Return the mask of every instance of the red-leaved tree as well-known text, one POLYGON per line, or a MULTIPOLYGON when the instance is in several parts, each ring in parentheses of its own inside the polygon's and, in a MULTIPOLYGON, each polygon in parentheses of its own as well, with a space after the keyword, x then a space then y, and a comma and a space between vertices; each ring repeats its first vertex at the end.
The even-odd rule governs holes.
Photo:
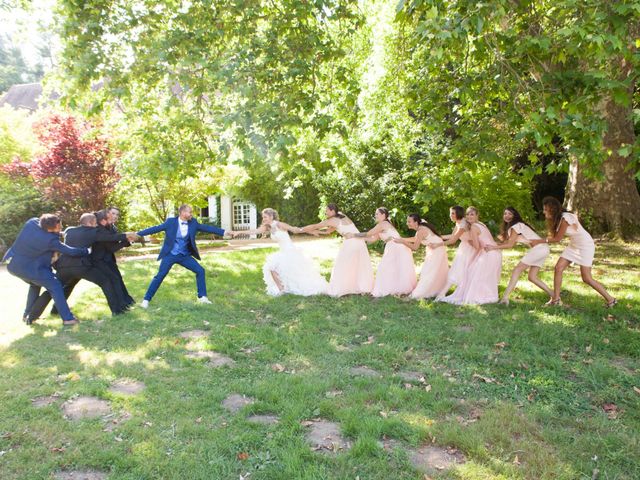
POLYGON ((109 195, 113 192, 119 178, 116 172, 108 140, 99 133, 98 129, 89 123, 66 114, 53 113, 34 125, 34 130, 45 152, 28 164, 17 160, 3 167, 3 172, 17 176, 24 176, 28 173, 32 177, 35 186, 41 193, 44 198, 56 207, 68 221, 75 221, 80 213, 104 208, 109 195))

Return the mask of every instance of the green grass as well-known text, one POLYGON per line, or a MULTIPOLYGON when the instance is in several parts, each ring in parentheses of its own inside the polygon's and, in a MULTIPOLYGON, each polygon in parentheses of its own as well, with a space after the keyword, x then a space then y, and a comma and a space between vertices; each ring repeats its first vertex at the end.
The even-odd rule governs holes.
MULTIPOLYGON (((523 280, 514 293, 511 306, 462 307, 397 299, 266 297, 263 293, 261 266, 269 250, 208 254, 203 258, 212 306, 196 306, 194 275, 176 267, 167 278, 148 311, 138 309, 114 319, 94 288, 82 294, 71 306, 82 321, 80 327, 63 329, 58 318, 47 317, 30 330, 14 315, 6 321, 4 346, 0 354, 0 479, 48 479, 57 470, 92 468, 110 472, 109 479, 237 479, 250 473, 252 479, 422 479, 423 475, 412 468, 405 450, 428 442, 458 448, 469 462, 432 478, 477 479, 590 479, 597 468, 600 479, 640 479, 640 394, 640 330, 640 244, 600 244, 594 273, 621 302, 612 312, 605 310, 600 296, 581 283, 576 268, 567 272, 564 297, 569 307, 544 309, 545 295, 523 280), (116 416, 127 412, 132 416, 107 432, 103 420, 65 421, 58 405, 77 394, 96 396, 111 401, 116 416), (354 446, 350 451, 331 456, 311 451, 305 442, 303 421, 318 417, 335 421, 354 446), (180 339, 179 333, 194 328, 211 330, 200 346, 226 354, 236 361, 235 368, 212 369, 185 357, 187 340, 180 339), (110 394, 108 386, 119 377, 144 381, 147 389, 132 398, 110 394), (235 415, 226 414, 220 404, 230 393, 247 394, 258 401, 235 415), (401 371, 422 371, 430 388, 417 384, 408 389, 393 373, 401 371), (280 416, 280 423, 269 427, 246 422, 249 413, 271 413, 280 416), (384 374, 380 379, 351 377, 348 369, 363 364, 384 374), (60 393, 58 403, 38 410, 31 405, 31 398, 60 393), (400 441, 403 447, 387 452, 376 443, 385 436, 400 441), (616 419, 602 409, 606 403, 617 407, 616 419), (283 373, 271 368, 277 362, 287 369, 283 373)), ((122 264, 132 294, 140 300, 158 264, 151 260, 122 264)), ((14 284, 12 290, 2 289, 2 305, 22 306, 23 289, 14 284)), ((506 252, 502 287, 522 252, 506 252)), ((324 273, 330 272, 332 250, 321 260, 324 273)), ((551 262, 542 278, 551 283, 551 262)))

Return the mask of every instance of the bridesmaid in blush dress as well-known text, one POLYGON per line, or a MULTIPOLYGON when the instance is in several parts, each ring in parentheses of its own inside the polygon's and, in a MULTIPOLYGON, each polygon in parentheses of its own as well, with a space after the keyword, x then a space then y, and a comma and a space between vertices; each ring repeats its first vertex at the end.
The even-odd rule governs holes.
POLYGON ((422 245, 426 246, 425 258, 421 268, 419 280, 410 297, 415 299, 435 297, 446 285, 449 268, 447 258, 446 249, 441 247, 443 243, 434 226, 415 213, 407 216, 407 227, 416 231, 415 237, 393 239, 394 242, 405 244, 415 252, 422 245), (430 246, 432 243, 436 247, 430 246))
POLYGON ((478 210, 474 207, 469 207, 466 212, 466 219, 470 226, 469 233, 471 242, 475 251, 475 255, 470 262, 466 273, 453 293, 443 298, 444 302, 462 305, 467 304, 485 304, 498 302, 498 285, 500 278, 502 262, 502 255, 500 250, 485 250, 486 246, 495 246, 496 243, 487 227, 478 220, 478 210))
POLYGON ((334 262, 327 292, 330 296, 338 297, 350 294, 370 294, 373 288, 374 276, 368 250, 364 241, 360 238, 353 238, 349 236, 360 232, 355 225, 347 216, 340 212, 336 204, 330 203, 326 209, 326 219, 319 223, 302 227, 301 232, 313 234, 329 234, 336 231, 345 239, 334 262))
POLYGON ((437 242, 429 245, 432 248, 438 248, 442 245, 447 246, 455 244, 459 239, 460 243, 455 254, 454 259, 450 267, 446 283, 436 297, 436 300, 441 300, 447 293, 452 285, 459 285, 464 279, 468 271, 468 267, 476 252, 470 242, 469 225, 465 219, 465 212, 463 207, 457 205, 450 207, 450 219, 455 223, 455 227, 451 235, 442 235, 444 242, 441 244, 437 242))
MULTIPOLYGON (((543 290, 552 298, 554 292, 537 276, 540 270, 550 253, 549 247, 546 243, 542 243, 530 248, 528 252, 524 255, 513 271, 508 285, 499 303, 509 305, 509 297, 516 285, 521 274, 528 269, 529 271, 528 277, 529 281, 543 290)), ((514 247, 518 242, 529 246, 533 240, 540 240, 541 238, 533 229, 531 226, 524 221, 518 211, 512 207, 506 207, 503 213, 503 220, 500 237, 504 242, 495 246, 489 245, 484 248, 487 250, 506 249, 514 247)))
POLYGON ((345 239, 357 237, 366 238, 369 243, 378 240, 386 242, 385 249, 377 270, 372 295, 377 298, 389 295, 406 295, 413 291, 417 282, 412 252, 405 244, 390 241, 401 237, 389 220, 389 211, 383 207, 376 209, 375 217, 377 225, 367 232, 345 235, 345 239))
POLYGON ((543 202, 543 208, 549 236, 545 239, 531 241, 532 246, 544 243, 556 243, 561 241, 566 234, 570 239, 569 244, 562 253, 556 264, 554 274, 554 287, 553 296, 546 305, 561 305, 560 294, 564 270, 572 263, 579 265, 582 279, 584 283, 590 286, 600 294, 605 300, 605 307, 610 308, 617 304, 617 300, 609 294, 605 288, 593 278, 591 272, 595 249, 595 244, 591 236, 579 222, 577 215, 563 210, 561 203, 555 197, 544 197, 543 202))

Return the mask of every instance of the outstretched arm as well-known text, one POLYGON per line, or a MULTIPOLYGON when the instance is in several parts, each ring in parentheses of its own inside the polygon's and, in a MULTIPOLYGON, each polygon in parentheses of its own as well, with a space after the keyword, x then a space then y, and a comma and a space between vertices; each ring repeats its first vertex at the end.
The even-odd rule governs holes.
POLYGON ((214 234, 223 237, 225 234, 225 230, 215 226, 197 223, 197 231, 201 231, 214 234))
POLYGON ((533 240, 530 242, 532 247, 542 243, 557 243, 561 241, 564 237, 567 229, 569 225, 566 220, 563 219, 560 224, 559 228, 555 235, 545 238, 547 239, 533 240))
POLYGON ((231 237, 235 237, 239 235, 247 235, 264 234, 267 230, 266 226, 262 225, 261 226, 255 229, 237 231, 229 230, 226 231, 227 234, 233 236, 231 237))
MULTIPOLYGON (((465 230, 461 227, 457 227, 453 234, 449 235, 447 239, 445 240, 444 241, 444 245, 447 246, 454 244, 460 239, 463 234, 465 230)), ((443 239, 446 237, 442 237, 443 239)))
POLYGON ((164 223, 151 227, 148 228, 137 232, 137 235, 142 237, 153 234, 158 233, 162 231, 166 231, 167 227, 167 223, 165 221, 164 223))
POLYGON ((278 228, 289 232, 298 234, 303 232, 301 227, 298 227, 292 226, 286 223, 279 221, 278 224, 278 228))
POLYGON ((310 234, 315 235, 327 235, 331 234, 336 231, 336 228, 332 227, 327 227, 322 229, 316 230, 309 232, 310 234))
POLYGON ((72 256, 85 256, 89 254, 89 249, 85 248, 81 248, 71 247, 64 244, 57 238, 52 238, 49 244, 49 248, 54 251, 65 255, 72 256))
POLYGON ((506 241, 500 244, 496 245, 488 245, 484 247, 486 251, 501 249, 509 249, 514 247, 517 242, 518 237, 518 233, 511 229, 510 230, 510 235, 506 241))
POLYGON ((397 243, 403 243, 414 251, 418 250, 421 244, 422 240, 426 237, 427 233, 424 229, 416 231, 415 236, 406 238, 393 239, 397 243))
POLYGON ((348 239, 351 238, 366 238, 371 237, 376 239, 370 241, 375 241, 379 239, 379 234, 383 232, 386 227, 386 222, 379 222, 375 227, 370 230, 366 232, 362 232, 353 234, 348 232, 344 237, 348 239))
POLYGON ((311 232, 326 228, 335 228, 335 223, 333 218, 330 218, 318 223, 305 226, 301 228, 301 233, 311 233, 311 232))

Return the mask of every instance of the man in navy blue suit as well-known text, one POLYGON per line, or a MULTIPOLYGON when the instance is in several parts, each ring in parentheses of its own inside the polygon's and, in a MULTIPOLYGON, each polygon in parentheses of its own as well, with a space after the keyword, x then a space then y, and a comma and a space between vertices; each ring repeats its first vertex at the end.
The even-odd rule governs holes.
POLYGON ((73 325, 78 323, 68 306, 61 283, 53 272, 51 267, 52 257, 55 252, 71 256, 87 256, 91 249, 70 247, 60 242, 61 221, 56 215, 44 214, 39 218, 33 218, 26 222, 13 245, 7 252, 2 261, 10 260, 8 271, 30 285, 24 319, 28 324, 32 324, 28 315, 43 286, 51 295, 62 319, 64 325, 73 325))
POLYGON ((142 237, 164 231, 165 239, 158 258, 161 262, 158 272, 151 282, 141 304, 141 308, 148 308, 149 303, 174 264, 179 264, 196 274, 198 301, 204 304, 211 304, 207 297, 205 275, 205 270, 197 261, 200 257, 196 244, 196 232, 201 231, 215 234, 224 237, 225 231, 217 227, 200 224, 193 218, 192 209, 189 205, 182 205, 179 209, 179 216, 170 218, 162 224, 139 231, 137 234, 142 237))

